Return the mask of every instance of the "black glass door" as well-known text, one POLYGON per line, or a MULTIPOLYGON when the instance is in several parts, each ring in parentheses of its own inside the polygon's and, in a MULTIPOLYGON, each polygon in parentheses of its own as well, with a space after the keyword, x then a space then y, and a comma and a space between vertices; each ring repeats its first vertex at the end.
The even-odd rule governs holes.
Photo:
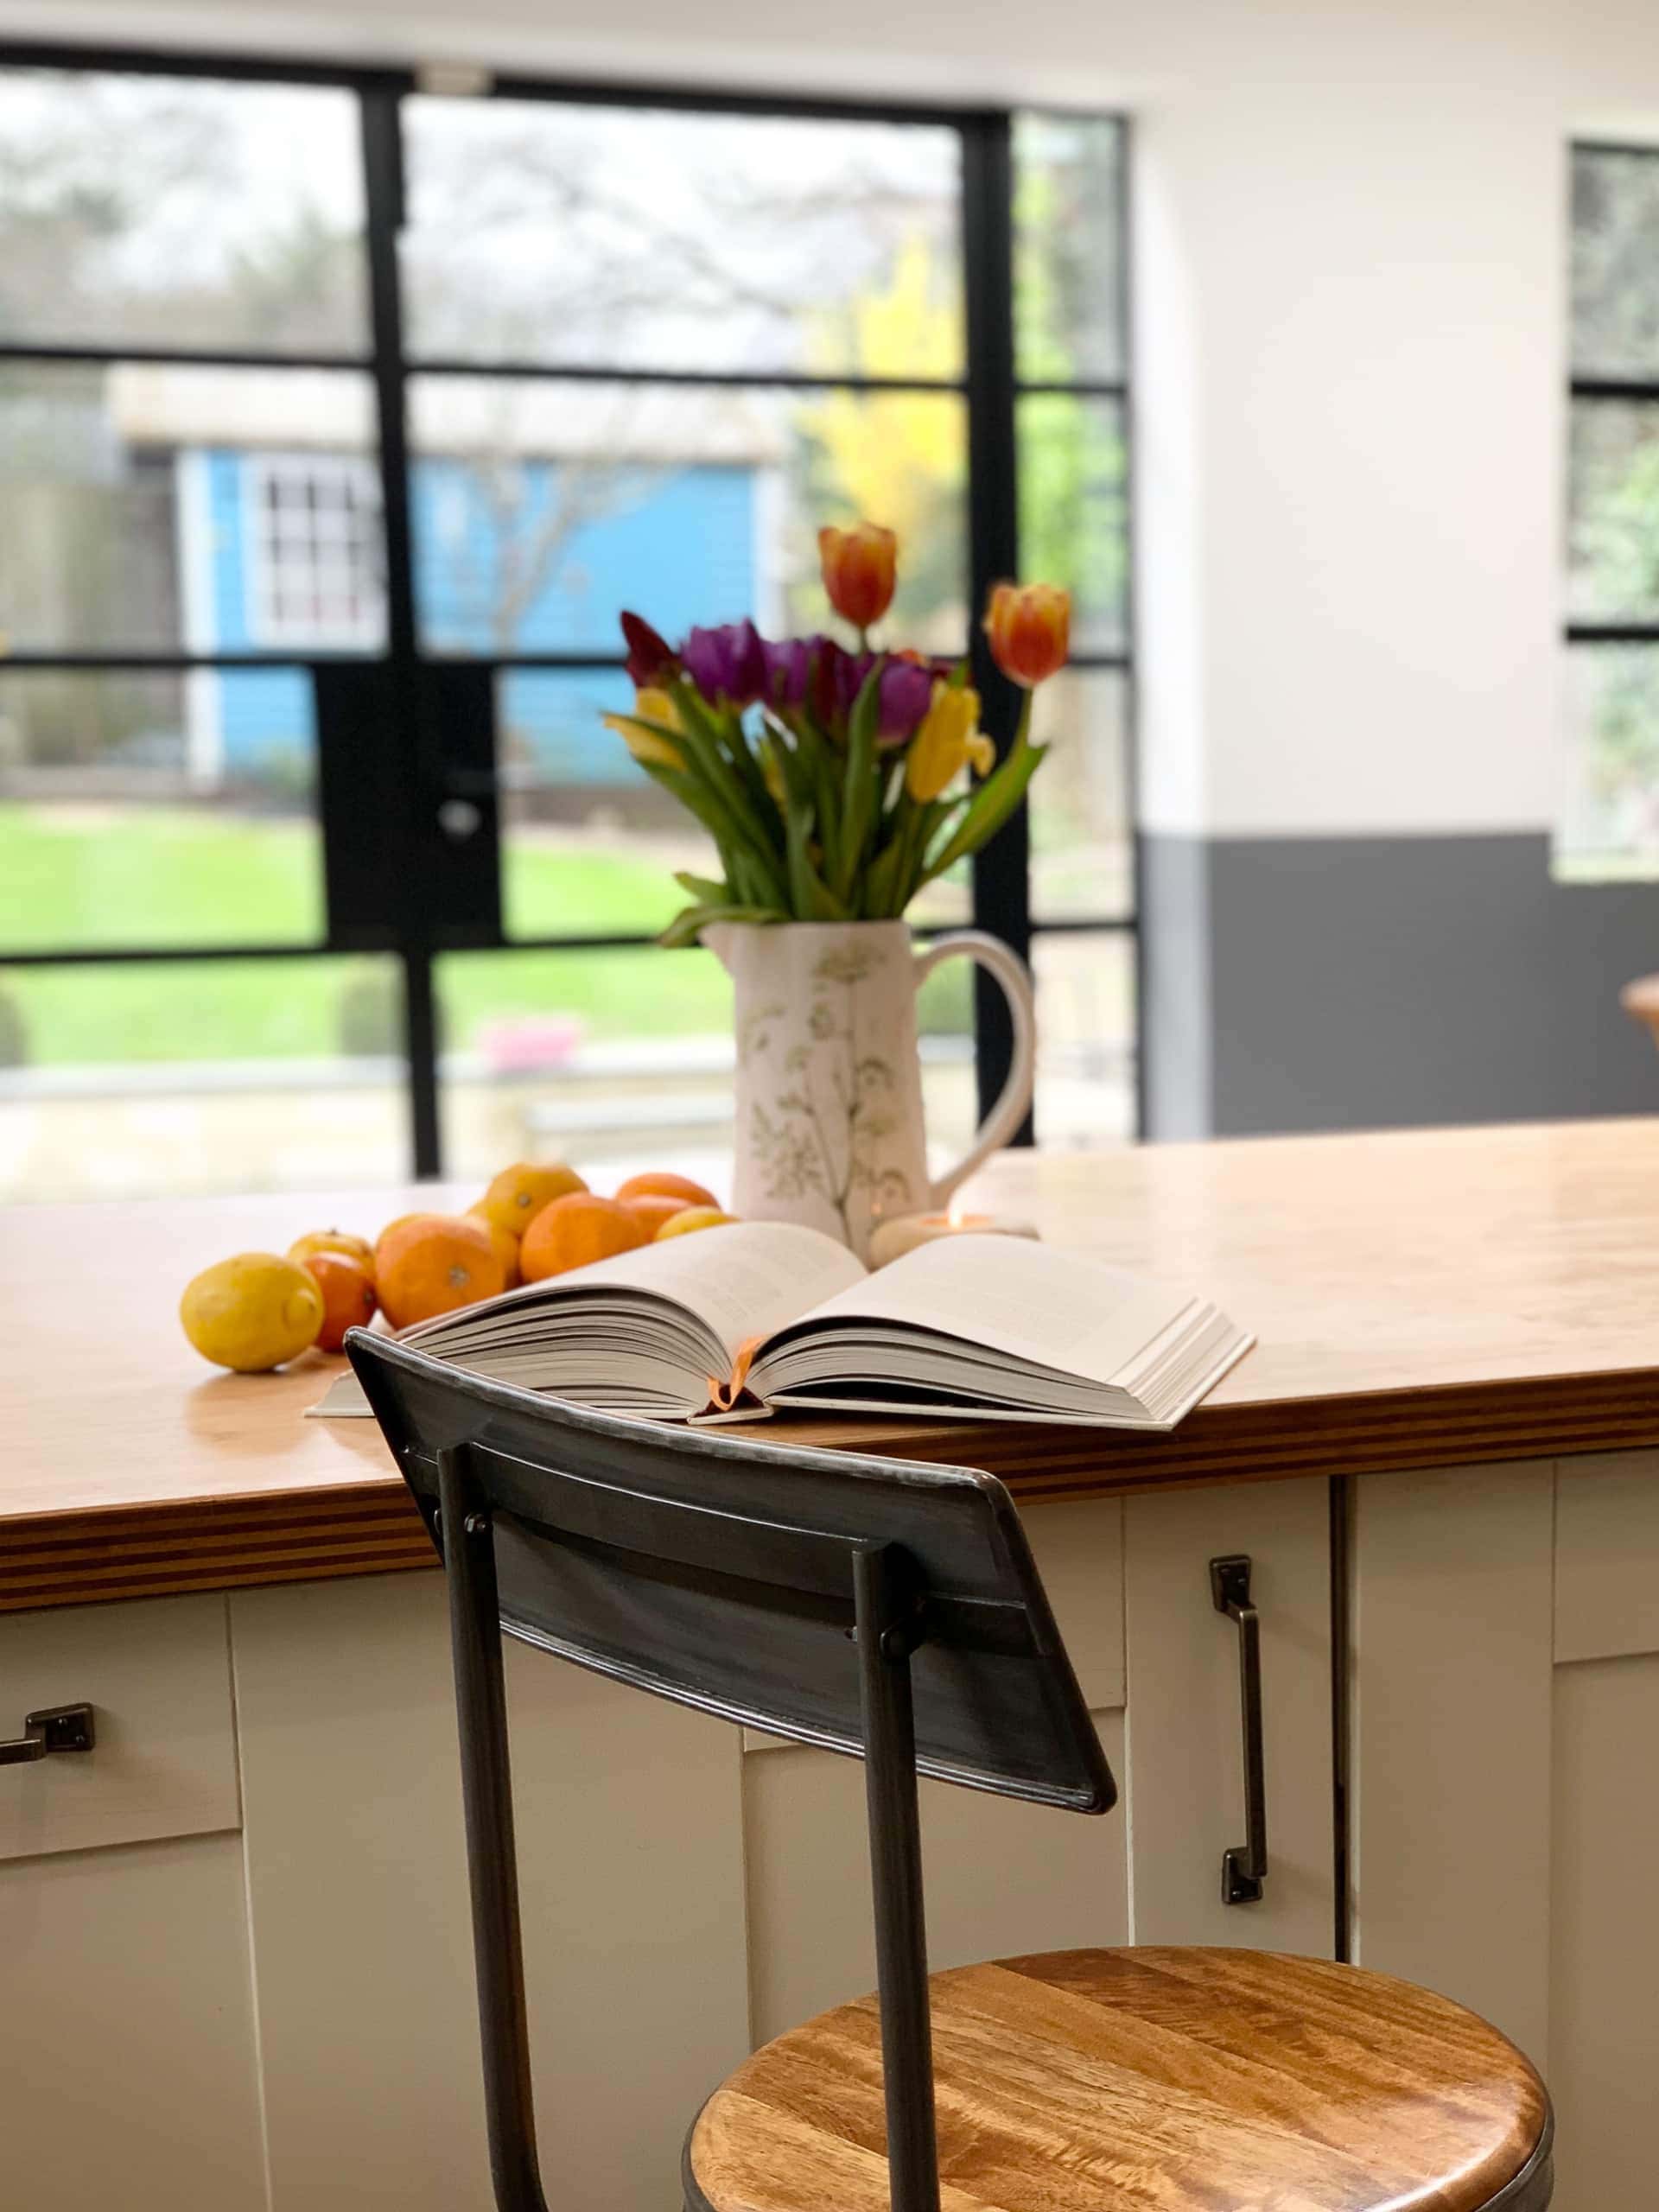
MULTIPOLYGON (((0 553, 0 1192, 18 1195, 481 1173, 522 1152, 712 1154, 728 1141, 729 1001, 713 960, 652 947, 699 851, 600 719, 628 697, 613 617, 632 602, 667 632, 750 611, 770 631, 819 627, 815 526, 871 512, 900 529, 906 563, 893 625, 917 644, 959 650, 987 583, 1023 564, 1073 587, 1079 656, 1044 701, 1060 741, 1034 810, 914 918, 925 928, 975 918, 1033 955, 1045 1004, 1044 1134, 1112 1135, 1132 1124, 1134 990, 1120 124, 1109 120, 829 106, 500 82, 484 98, 440 96, 396 73, 0 52, 0 468, 13 529, 0 553)), ((930 1119, 948 1141, 999 1082, 1006 1040, 942 979, 926 1009, 930 1119)))

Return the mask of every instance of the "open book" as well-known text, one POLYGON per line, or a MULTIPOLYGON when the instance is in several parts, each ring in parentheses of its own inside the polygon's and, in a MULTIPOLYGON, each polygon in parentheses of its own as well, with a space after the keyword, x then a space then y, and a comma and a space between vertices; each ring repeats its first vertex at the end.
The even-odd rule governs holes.
MULTIPOLYGON (((470 1370, 606 1410, 664 1419, 738 1420, 788 1408, 1071 1422, 1162 1432, 1171 1429, 1254 1341, 1205 1299, 1181 1298, 1084 1255, 1007 1236, 963 1235, 924 1245, 874 1274, 831 1237, 804 1226, 760 1221, 656 1243, 410 1327, 402 1340, 470 1370)), ((313 1412, 367 1415, 368 1404, 350 1373, 338 1379, 313 1412)))

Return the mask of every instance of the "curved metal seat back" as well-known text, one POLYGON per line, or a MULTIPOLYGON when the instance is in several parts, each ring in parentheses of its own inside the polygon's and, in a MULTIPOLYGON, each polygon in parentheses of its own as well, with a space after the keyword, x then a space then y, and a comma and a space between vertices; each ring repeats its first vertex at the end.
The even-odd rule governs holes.
POLYGON ((1010 1497, 995 1478, 976 1471, 773 1446, 715 1429, 690 1430, 601 1414, 481 1379, 380 1337, 359 1333, 350 1346, 354 1366, 440 1552, 449 1541, 441 1513, 440 1462, 451 1453, 471 1511, 490 1516, 502 1628, 510 1635, 638 1687, 787 1738, 856 1755, 863 1751, 854 1561, 883 1552, 900 1620, 884 1628, 911 1643, 917 1767, 941 1779, 1090 1813, 1114 1802, 1114 1786, 1010 1497))
POLYGON ((1007 1493, 992 1477, 976 1471, 773 1446, 715 1430, 688 1430, 596 1413, 486 1380, 379 1336, 355 1330, 346 1339, 354 1369, 444 1561, 448 1594, 492 2167, 499 2212, 547 2212, 537 2169, 521 1952, 501 1637, 505 1633, 639 1688, 789 1738, 865 1758, 893 2212, 938 2212, 938 2196, 917 1773, 1089 1814, 1109 1810, 1116 1791, 1007 1493))

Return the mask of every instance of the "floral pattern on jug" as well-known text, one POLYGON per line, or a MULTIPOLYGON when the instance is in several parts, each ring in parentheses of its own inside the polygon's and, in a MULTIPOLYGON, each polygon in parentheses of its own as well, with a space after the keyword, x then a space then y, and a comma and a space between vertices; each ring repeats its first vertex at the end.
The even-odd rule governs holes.
POLYGON ((1018 1128, 1032 1097, 1034 1027, 1030 979, 1022 963, 1000 942, 976 932, 954 932, 918 956, 901 920, 843 924, 714 925, 703 937, 733 976, 737 997, 736 1143, 734 1208, 743 1218, 789 1218, 825 1230, 865 1258, 876 1221, 944 1202, 957 1183, 1018 1128), (1012 1007, 1016 1046, 1008 1084, 967 1157, 943 1178, 929 1178, 914 1001, 920 982, 943 958, 970 957, 998 976, 1012 1007))

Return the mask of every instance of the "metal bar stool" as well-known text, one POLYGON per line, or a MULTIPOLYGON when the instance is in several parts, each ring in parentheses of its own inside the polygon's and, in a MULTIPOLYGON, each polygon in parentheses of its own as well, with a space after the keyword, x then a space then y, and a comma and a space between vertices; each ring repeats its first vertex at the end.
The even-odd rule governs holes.
POLYGON ((1553 2193, 1550 2104, 1531 2064, 1490 2024, 1451 2002, 1389 1977, 1331 1962, 1218 1948, 1079 1950, 926 1974, 918 1774, 1083 1814, 1108 1812, 1116 1794, 1007 1492, 985 1473, 777 1446, 605 1416, 467 1375, 385 1338, 354 1331, 347 1346, 384 1433, 444 1560, 449 1601, 491 2159, 499 2212, 543 2212, 529 2065, 500 1638, 503 1632, 637 1688, 794 1740, 864 1758, 880 1995, 837 2008, 765 2045, 709 2097, 687 2137, 682 2184, 690 2212, 939 2212, 942 2181, 955 2212, 976 2202, 1018 2212, 1543 2212, 1553 2193))

